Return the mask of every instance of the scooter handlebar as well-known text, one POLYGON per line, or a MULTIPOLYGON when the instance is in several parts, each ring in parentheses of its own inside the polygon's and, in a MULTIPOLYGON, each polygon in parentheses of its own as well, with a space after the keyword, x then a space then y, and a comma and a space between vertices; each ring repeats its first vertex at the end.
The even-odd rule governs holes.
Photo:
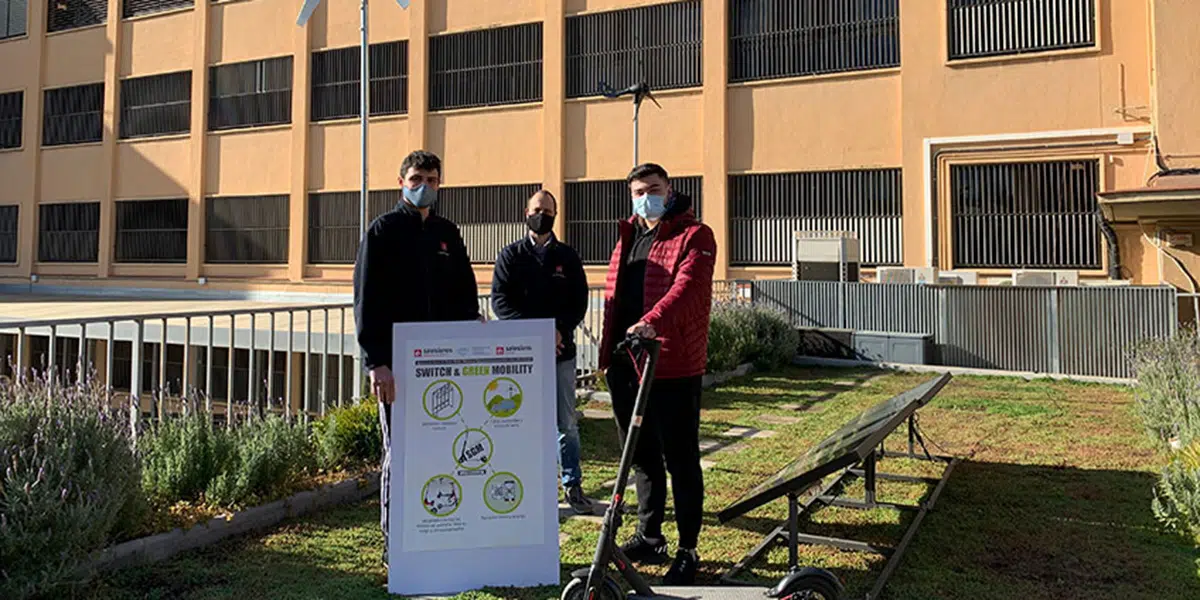
POLYGON ((617 345, 614 352, 619 353, 626 350, 633 352, 644 350, 649 351, 661 347, 661 341, 654 338, 648 338, 633 334, 629 334, 620 342, 617 345))

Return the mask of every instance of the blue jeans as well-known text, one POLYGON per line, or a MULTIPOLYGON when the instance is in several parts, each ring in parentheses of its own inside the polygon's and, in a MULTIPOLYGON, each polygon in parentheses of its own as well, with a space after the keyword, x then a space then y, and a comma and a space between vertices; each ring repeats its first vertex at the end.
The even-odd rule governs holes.
POLYGON ((572 359, 557 362, 557 424, 561 472, 561 482, 564 487, 581 484, 582 476, 580 464, 581 445, 576 414, 575 378, 576 360, 572 359))

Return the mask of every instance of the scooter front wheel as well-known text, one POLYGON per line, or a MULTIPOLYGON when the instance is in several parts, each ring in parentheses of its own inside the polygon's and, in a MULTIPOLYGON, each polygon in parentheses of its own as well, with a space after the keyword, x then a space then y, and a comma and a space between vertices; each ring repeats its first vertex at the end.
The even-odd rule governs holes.
POLYGON ((782 600, 838 600, 841 596, 841 590, 836 581, 819 576, 807 576, 796 581, 790 589, 788 595, 784 596, 782 600))
POLYGON ((606 577, 596 587, 594 598, 587 598, 587 585, 586 580, 576 577, 565 587, 560 597, 560 600, 622 600, 623 595, 618 584, 610 577, 606 577))

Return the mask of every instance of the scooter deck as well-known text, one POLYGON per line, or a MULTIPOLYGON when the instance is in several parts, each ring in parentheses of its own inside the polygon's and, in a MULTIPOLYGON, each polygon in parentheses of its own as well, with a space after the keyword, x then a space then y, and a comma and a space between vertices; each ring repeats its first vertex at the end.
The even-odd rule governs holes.
POLYGON ((654 588, 655 596, 642 596, 632 593, 627 596, 628 600, 766 600, 766 588, 754 586, 725 586, 675 587, 663 586, 654 588))

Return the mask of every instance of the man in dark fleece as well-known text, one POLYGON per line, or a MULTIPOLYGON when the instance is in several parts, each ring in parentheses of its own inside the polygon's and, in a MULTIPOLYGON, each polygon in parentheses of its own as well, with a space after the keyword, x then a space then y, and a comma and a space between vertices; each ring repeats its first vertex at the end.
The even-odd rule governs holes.
POLYGON ((403 160, 400 171, 403 200, 392 210, 372 221, 360 243, 353 276, 356 331, 364 368, 368 371, 372 391, 380 402, 380 419, 384 450, 381 479, 381 526, 384 536, 383 564, 387 565, 391 448, 391 412, 395 391, 392 350, 392 332, 394 323, 482 320, 479 310, 477 283, 463 239, 456 224, 431 212, 441 181, 441 161, 435 154, 415 150, 403 160))

